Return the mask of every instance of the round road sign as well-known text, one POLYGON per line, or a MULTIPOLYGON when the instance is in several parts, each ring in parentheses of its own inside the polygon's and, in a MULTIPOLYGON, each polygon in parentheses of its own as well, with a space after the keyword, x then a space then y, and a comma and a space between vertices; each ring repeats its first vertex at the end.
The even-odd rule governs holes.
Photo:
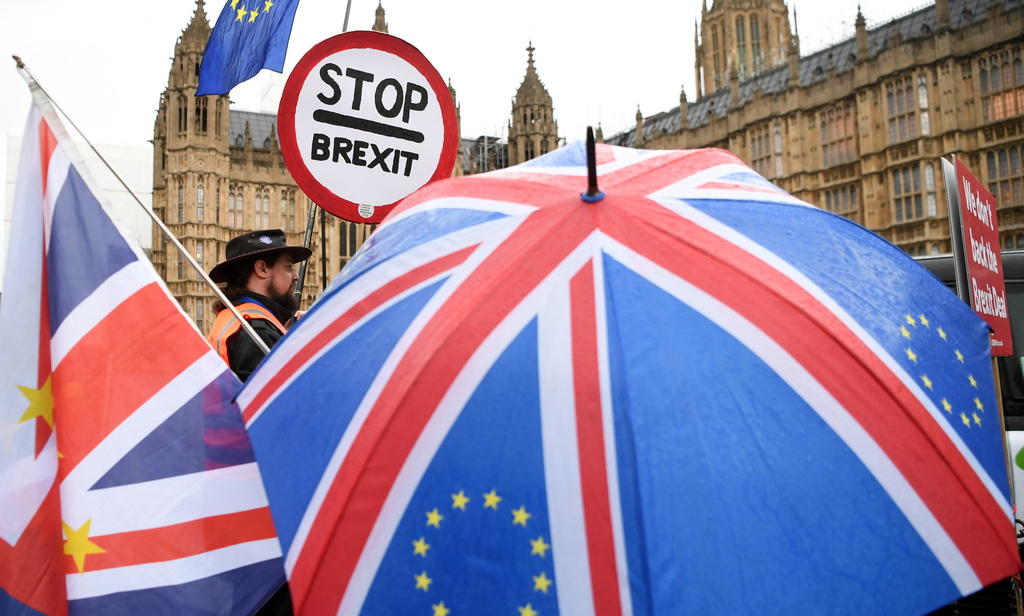
POLYGON ((318 206, 348 221, 373 223, 381 221, 397 202, 428 182, 451 175, 457 151, 458 136, 454 103, 440 74, 415 47, 396 37, 371 31, 357 31, 334 36, 316 45, 303 56, 287 80, 277 114, 283 159, 297 184, 318 206))

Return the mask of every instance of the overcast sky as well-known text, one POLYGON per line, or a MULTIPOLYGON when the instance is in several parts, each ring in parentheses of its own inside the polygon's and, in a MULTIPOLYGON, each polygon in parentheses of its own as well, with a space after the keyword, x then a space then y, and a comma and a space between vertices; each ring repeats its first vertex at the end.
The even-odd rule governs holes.
MULTIPOLYGON (((595 0, 521 0, 501 3, 476 0, 384 0, 390 32, 417 46, 455 88, 462 108, 462 136, 504 135, 513 96, 525 73, 527 43, 533 41, 537 70, 553 98, 560 135, 571 141, 582 137, 586 124, 602 124, 606 136, 633 126, 637 104, 646 116, 676 106, 681 86, 694 98, 693 31, 701 0, 637 0, 622 2, 595 0)), ((19 54, 36 77, 89 137, 97 143, 144 146, 151 137, 159 96, 165 86, 176 38, 187 24, 195 6, 194 0, 145 1, 133 0, 0 0, 0 63, 0 115, 3 119, 0 157, 4 156, 6 135, 21 135, 30 99, 9 55, 19 54)), ((232 91, 233 108, 276 111, 276 97, 287 73, 313 44, 342 31, 346 0, 302 0, 298 9, 283 76, 266 71, 232 91)), ((797 9, 804 54, 852 35, 858 0, 789 0, 797 9)), ((859 0, 871 27, 923 5, 902 0, 859 0)), ((352 0, 349 29, 370 29, 378 0, 352 0)), ((208 0, 207 11, 212 23, 223 5, 219 0, 208 0)))

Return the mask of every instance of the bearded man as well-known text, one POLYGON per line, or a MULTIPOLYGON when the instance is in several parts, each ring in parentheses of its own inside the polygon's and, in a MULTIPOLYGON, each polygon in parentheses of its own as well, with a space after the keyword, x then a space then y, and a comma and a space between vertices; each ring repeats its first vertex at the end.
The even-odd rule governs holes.
MULTIPOLYGON (((209 274, 213 282, 222 283, 225 295, 249 323, 267 346, 272 347, 284 334, 299 304, 294 292, 294 285, 298 278, 295 268, 296 264, 309 258, 311 251, 303 246, 287 246, 283 230, 272 229, 251 232, 234 238, 228 242, 225 252, 225 260, 214 267, 209 274)), ((241 331, 241 323, 228 308, 219 303, 216 307, 219 311, 207 339, 242 381, 246 380, 263 358, 264 353, 250 337, 241 331)))

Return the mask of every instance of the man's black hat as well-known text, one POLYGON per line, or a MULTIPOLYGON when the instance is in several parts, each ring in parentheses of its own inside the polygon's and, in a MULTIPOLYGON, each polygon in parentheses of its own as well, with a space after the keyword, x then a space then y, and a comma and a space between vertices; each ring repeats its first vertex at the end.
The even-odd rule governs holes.
POLYGON ((285 233, 279 229, 270 229, 251 232, 232 239, 228 242, 225 252, 225 260, 217 265, 211 270, 209 275, 212 281, 220 283, 227 282, 231 271, 235 265, 261 257, 266 257, 284 252, 290 254, 296 263, 303 261, 311 257, 311 250, 302 246, 286 246, 285 233))

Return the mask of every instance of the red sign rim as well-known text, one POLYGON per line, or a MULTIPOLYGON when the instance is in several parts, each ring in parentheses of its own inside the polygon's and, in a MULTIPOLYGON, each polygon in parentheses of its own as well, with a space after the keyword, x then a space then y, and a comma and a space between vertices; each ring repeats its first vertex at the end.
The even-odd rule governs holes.
POLYGON ((295 126, 295 114, 299 94, 308 76, 321 60, 331 54, 350 49, 373 49, 393 54, 405 60, 426 78, 438 101, 444 126, 442 146, 436 169, 426 184, 451 176, 457 154, 458 136, 454 103, 448 93, 447 86, 439 73, 417 48, 400 38, 372 31, 356 31, 337 35, 320 42, 305 53, 287 79, 278 109, 278 128, 281 151, 287 168, 300 189, 321 208, 350 222, 379 223, 401 199, 389 204, 375 206, 372 217, 364 218, 358 212, 358 204, 342 198, 320 183, 307 167, 298 147, 295 126))

